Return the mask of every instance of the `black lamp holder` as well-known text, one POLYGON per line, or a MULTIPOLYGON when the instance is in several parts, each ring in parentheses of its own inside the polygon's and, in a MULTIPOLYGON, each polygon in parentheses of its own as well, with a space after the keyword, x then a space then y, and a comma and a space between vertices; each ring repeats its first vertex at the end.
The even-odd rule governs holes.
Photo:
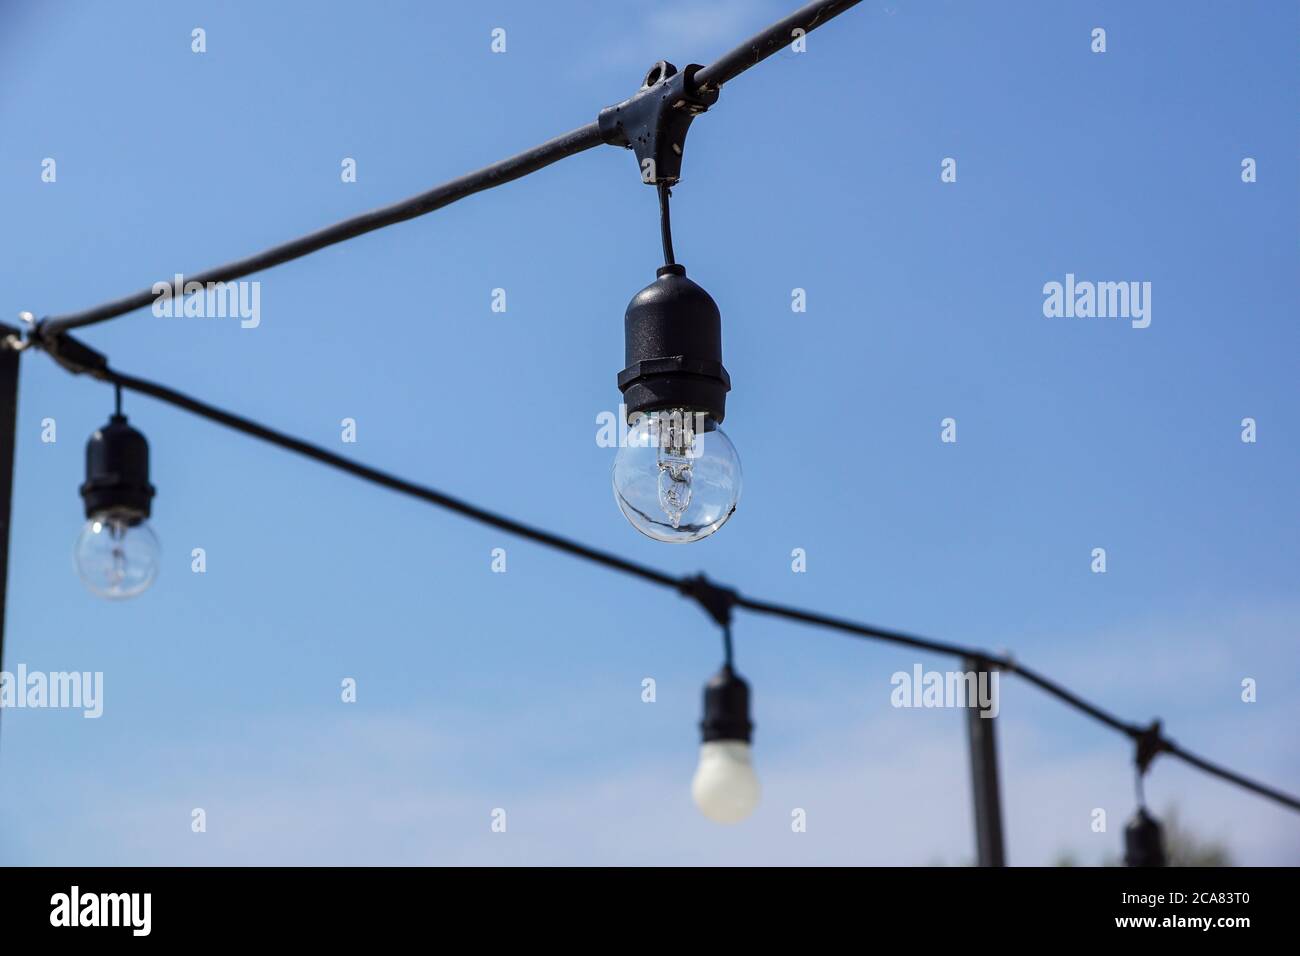
POLYGON ((1124 858, 1125 865, 1131 867, 1162 867, 1167 865, 1162 828, 1157 820, 1151 816, 1145 807, 1139 807, 1126 826, 1124 834, 1125 851, 1124 858))
POLYGON ((155 490, 149 481, 149 448, 144 435, 128 424, 125 416, 115 413, 106 424, 92 434, 86 445, 86 479, 80 490, 87 518, 107 514, 119 516, 134 524, 149 518, 155 490))
POLYGON ((754 725, 749 716, 750 693, 748 684, 727 663, 709 681, 704 690, 704 715, 701 725, 703 742, 722 740, 751 742, 754 725))

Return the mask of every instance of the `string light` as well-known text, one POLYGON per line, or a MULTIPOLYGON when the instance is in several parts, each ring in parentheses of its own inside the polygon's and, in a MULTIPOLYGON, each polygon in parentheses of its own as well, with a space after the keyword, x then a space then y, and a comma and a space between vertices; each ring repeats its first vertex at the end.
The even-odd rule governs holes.
POLYGON ((754 725, 750 719, 750 691, 748 683, 734 671, 730 622, 724 624, 724 665, 704 687, 704 717, 701 723, 702 741, 698 764, 691 786, 692 798, 702 813, 713 821, 726 824, 738 823, 750 815, 758 804, 761 790, 752 762, 751 742, 754 725))
POLYGON ((82 582, 95 594, 112 600, 137 596, 152 585, 159 568, 159 541, 148 523, 155 490, 149 480, 149 448, 144 435, 130 425, 121 411, 121 387, 116 390, 116 408, 108 423, 93 433, 86 446, 86 478, 80 489, 87 521, 77 540, 74 553, 75 563, 82 582))
MULTIPOLYGON (((634 298, 624 319, 629 332, 628 366, 618 384, 639 411, 704 413, 706 425, 669 435, 670 451, 687 451, 698 437, 716 434, 730 380, 721 363, 720 322, 716 305, 674 260, 668 216, 668 188, 677 181, 682 143, 689 121, 716 101, 719 87, 787 44, 796 30, 806 33, 854 5, 858 0, 823 0, 801 8, 706 67, 690 66, 679 73, 667 63, 656 64, 637 97, 603 111, 597 121, 405 201, 358 216, 239 261, 189 277, 201 283, 230 281, 383 227, 432 212, 469 195, 518 178, 601 143, 624 146, 657 163, 657 174, 645 180, 659 189, 665 262, 655 283, 634 298), (653 361, 682 355, 696 362, 679 368, 656 367, 653 361), (690 344, 682 351, 649 341, 653 332, 690 344), (690 315, 697 326, 684 332, 672 327, 674 316, 690 315)), ((1082 713, 1133 738, 1139 745, 1139 810, 1126 831, 1126 859, 1132 865, 1160 865, 1164 859, 1158 823, 1145 811, 1140 779, 1155 752, 1169 753, 1198 769, 1299 811, 1299 799, 1204 760, 1162 736, 1158 722, 1147 728, 1126 723, 1008 657, 750 598, 698 576, 681 579, 348 459, 164 386, 112 370, 106 357, 70 336, 69 330, 103 322, 152 303, 151 289, 86 310, 39 321, 20 339, 3 345, 15 350, 38 346, 66 369, 136 391, 368 481, 563 552, 680 592, 698 602, 724 629, 727 660, 706 688, 701 762, 692 787, 699 806, 713 818, 730 822, 744 817, 758 801, 759 790, 750 759, 749 686, 732 668, 730 633, 731 611, 737 608, 862 637, 975 660, 1019 676, 1082 713)), ((87 479, 82 488, 88 521, 115 522, 123 535, 145 528, 154 491, 148 480, 148 446, 143 436, 129 425, 119 411, 92 438, 87 450, 87 479)), ((729 518, 740 488, 738 459, 724 448, 725 466, 734 468, 734 486, 708 507, 717 515, 708 521, 690 517, 690 508, 707 503, 697 486, 702 466, 694 464, 687 489, 678 488, 684 467, 655 453, 654 525, 712 532, 729 518)), ((147 587, 157 569, 126 570, 109 548, 111 575, 90 561, 91 578, 98 582, 117 578, 118 597, 147 587)), ((617 478, 620 505, 649 496, 617 478)))

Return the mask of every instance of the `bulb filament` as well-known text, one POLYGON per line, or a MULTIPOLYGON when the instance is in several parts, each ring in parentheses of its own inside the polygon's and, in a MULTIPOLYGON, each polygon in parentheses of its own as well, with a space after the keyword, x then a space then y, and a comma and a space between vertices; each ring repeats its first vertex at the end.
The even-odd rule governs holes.
POLYGON ((108 527, 109 534, 113 544, 111 556, 110 584, 115 587, 121 584, 127 577, 127 558, 122 544, 126 530, 124 524, 116 520, 110 520, 108 527))
POLYGON ((674 527, 679 527, 681 519, 690 506, 692 498, 692 464, 694 437, 690 413, 674 409, 672 413, 660 415, 657 420, 657 434, 658 488, 660 506, 674 527))

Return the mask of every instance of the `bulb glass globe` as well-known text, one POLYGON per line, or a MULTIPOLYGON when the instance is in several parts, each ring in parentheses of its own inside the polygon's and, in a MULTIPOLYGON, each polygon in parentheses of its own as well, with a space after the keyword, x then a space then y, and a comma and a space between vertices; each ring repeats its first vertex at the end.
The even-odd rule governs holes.
POLYGON ((725 434, 706 414, 676 409, 645 414, 636 419, 614 461, 613 488, 620 509, 635 528, 655 540, 676 543, 696 541, 717 531, 734 513, 741 491, 741 468, 736 450, 725 434))
POLYGON ((697 806, 704 815, 713 821, 727 824, 736 823, 748 817, 759 802, 760 786, 752 765, 750 745, 744 741, 728 740, 704 741, 700 753, 700 760, 692 782, 692 796, 697 806))
POLYGON ((109 599, 123 599, 133 597, 145 591, 153 582, 158 573, 160 548, 156 535, 147 523, 129 515, 107 513, 92 516, 85 524, 75 546, 74 557, 78 573, 84 585, 94 594, 109 599))

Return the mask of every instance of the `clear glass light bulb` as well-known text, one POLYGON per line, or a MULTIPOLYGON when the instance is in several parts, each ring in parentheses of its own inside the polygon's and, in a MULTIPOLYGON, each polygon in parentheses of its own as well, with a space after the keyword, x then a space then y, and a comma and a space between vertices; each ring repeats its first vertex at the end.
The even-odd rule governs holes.
POLYGON ((649 413, 636 421, 616 457, 613 470, 613 489, 621 510, 633 526, 647 536, 664 542, 690 542, 706 537, 722 526, 734 512, 741 492, 741 468, 735 448, 719 427, 705 414, 676 409, 649 413))
POLYGON ((93 515, 85 524, 75 546, 74 556, 78 573, 84 585, 94 594, 111 599, 123 599, 136 596, 148 588, 157 576, 160 550, 158 539, 148 524, 137 517, 116 513, 93 515))
POLYGON ((713 821, 727 824, 736 823, 748 817, 759 802, 760 786, 752 765, 750 744, 743 741, 731 740, 704 741, 701 748, 699 763, 692 782, 692 796, 697 806, 704 815, 713 821))

